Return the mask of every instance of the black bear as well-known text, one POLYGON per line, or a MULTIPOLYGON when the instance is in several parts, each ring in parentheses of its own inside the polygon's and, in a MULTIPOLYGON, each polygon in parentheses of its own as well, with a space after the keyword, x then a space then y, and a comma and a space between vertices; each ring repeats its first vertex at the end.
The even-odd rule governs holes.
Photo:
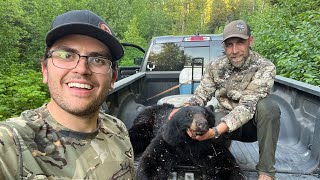
POLYGON ((227 147, 219 143, 216 143, 214 139, 202 141, 194 140, 187 134, 187 130, 200 135, 208 131, 210 127, 214 126, 215 120, 212 111, 208 108, 197 106, 188 106, 180 108, 168 121, 169 114, 174 108, 172 105, 166 104, 149 107, 142 111, 134 121, 133 125, 129 130, 129 135, 136 155, 143 151, 139 161, 139 165, 136 174, 136 180, 166 180, 175 166, 180 165, 190 165, 199 167, 204 175, 201 179, 232 179, 237 180, 245 178, 237 164, 235 159, 227 147))

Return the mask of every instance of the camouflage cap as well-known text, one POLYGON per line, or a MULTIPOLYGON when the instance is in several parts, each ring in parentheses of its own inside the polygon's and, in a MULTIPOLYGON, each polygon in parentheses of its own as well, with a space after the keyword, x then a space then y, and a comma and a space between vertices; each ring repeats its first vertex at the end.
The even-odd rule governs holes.
POLYGON ((235 20, 237 21, 233 21, 226 25, 223 32, 223 41, 224 41, 229 38, 234 37, 236 37, 244 39, 248 39, 251 35, 250 29, 249 25, 242 20, 235 20))

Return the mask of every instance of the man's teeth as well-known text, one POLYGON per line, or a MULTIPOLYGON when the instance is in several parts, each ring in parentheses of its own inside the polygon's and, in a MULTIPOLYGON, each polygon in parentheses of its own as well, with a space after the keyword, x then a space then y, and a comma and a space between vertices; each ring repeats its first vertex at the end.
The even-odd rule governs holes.
POLYGON ((92 89, 92 86, 87 84, 73 83, 68 83, 68 86, 71 88, 75 87, 76 88, 89 89, 89 90, 92 89))

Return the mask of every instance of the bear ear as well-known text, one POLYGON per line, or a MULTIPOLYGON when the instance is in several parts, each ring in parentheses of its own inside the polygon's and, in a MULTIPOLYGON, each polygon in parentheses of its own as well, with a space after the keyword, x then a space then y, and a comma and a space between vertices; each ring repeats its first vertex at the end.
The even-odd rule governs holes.
POLYGON ((209 105, 205 107, 206 109, 212 112, 214 112, 214 107, 211 105, 209 105))
POLYGON ((210 105, 206 107, 205 108, 207 112, 207 119, 210 127, 211 127, 215 126, 215 122, 214 107, 211 105, 210 105))

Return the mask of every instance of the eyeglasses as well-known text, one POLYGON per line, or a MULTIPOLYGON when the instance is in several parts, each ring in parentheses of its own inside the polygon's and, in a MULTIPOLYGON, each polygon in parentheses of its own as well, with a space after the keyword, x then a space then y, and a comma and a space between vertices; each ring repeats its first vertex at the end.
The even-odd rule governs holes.
POLYGON ((51 56, 53 64, 53 65, 59 68, 64 69, 72 69, 76 68, 79 62, 81 57, 85 57, 87 59, 87 63, 90 70, 95 73, 102 74, 107 74, 109 73, 112 66, 112 62, 106 57, 99 56, 95 57, 89 56, 81 56, 80 54, 64 50, 52 50, 54 51, 49 51, 48 55, 49 59, 51 56))

